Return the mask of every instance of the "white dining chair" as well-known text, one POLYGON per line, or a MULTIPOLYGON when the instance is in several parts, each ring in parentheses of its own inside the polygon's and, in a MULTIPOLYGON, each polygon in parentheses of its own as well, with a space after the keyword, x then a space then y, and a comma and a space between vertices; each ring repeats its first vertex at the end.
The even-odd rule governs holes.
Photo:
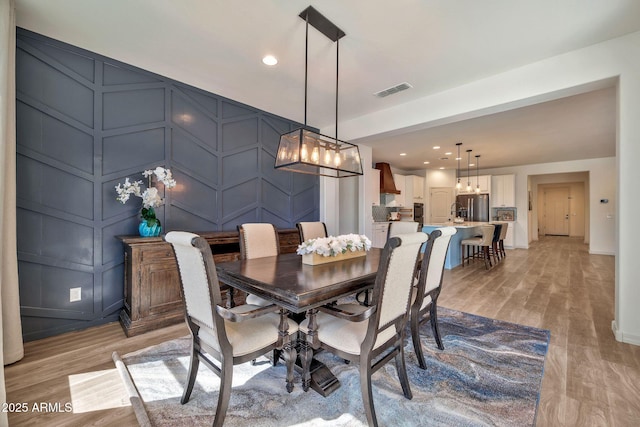
POLYGON ((420 324, 428 319, 431 325, 432 332, 437 346, 440 350, 444 349, 439 329, 437 314, 437 301, 441 292, 445 262, 451 238, 458 231, 453 227, 442 227, 431 232, 425 248, 417 284, 413 289, 410 322, 413 344, 419 365, 422 369, 426 369, 421 343, 419 330, 420 324))
POLYGON ((293 370, 297 352, 292 342, 298 331, 297 323, 289 319, 284 323, 288 329, 284 335, 281 325, 282 316, 278 314, 279 308, 274 304, 262 307, 251 305, 243 305, 228 309, 223 307, 217 274, 210 247, 206 240, 196 234, 185 232, 173 231, 166 234, 164 240, 171 244, 178 265, 181 291, 185 308, 185 318, 191 334, 191 349, 188 376, 181 400, 181 404, 186 404, 190 398, 201 361, 217 375, 221 380, 213 426, 222 426, 224 421, 230 398, 234 365, 244 363, 277 348, 283 348, 287 367, 286 387, 290 393, 293 388, 293 370))
MULTIPOLYGON (((346 360, 359 363, 360 380, 361 390, 366 416, 370 426, 378 426, 374 405, 371 384, 371 375, 392 359, 395 360, 396 369, 404 395, 407 399, 411 399, 412 395, 407 375, 404 354, 404 340, 414 276, 421 247, 428 237, 424 232, 399 235, 391 238, 384 247, 373 290, 371 306, 367 307, 357 304, 346 304, 322 306, 315 316, 315 323, 309 317, 300 323, 300 330, 308 335, 308 339, 318 339, 313 344, 346 360)), ((301 354, 301 358, 310 364, 310 357, 301 354)), ((309 372, 308 364, 302 371, 309 372)), ((390 425, 395 424, 390 420, 385 424, 390 425)))

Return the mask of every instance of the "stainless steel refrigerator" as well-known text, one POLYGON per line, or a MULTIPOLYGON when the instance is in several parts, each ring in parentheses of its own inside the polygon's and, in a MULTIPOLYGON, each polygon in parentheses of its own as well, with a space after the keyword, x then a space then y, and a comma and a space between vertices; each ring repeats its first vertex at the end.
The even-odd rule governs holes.
POLYGON ((490 217, 489 210, 490 210, 489 199, 489 194, 469 194, 467 195, 458 195, 456 198, 456 202, 457 216, 463 217, 468 221, 488 222, 490 217))

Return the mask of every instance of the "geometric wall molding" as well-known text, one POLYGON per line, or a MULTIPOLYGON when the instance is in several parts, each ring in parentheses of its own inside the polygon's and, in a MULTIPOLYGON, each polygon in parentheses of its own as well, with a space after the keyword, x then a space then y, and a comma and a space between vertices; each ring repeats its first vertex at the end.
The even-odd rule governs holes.
POLYGON ((178 185, 164 195, 166 204, 156 211, 165 231, 230 231, 242 222, 270 222, 280 228, 294 228, 297 221, 319 220, 319 178, 312 176, 280 171, 273 169, 280 134, 298 128, 300 124, 170 79, 19 28, 16 41, 17 205, 19 276, 23 338, 27 341, 116 320, 123 303, 123 246, 115 236, 136 234, 139 221, 139 199, 132 199, 125 206, 117 202, 114 186, 125 178, 140 179, 142 170, 161 165, 171 168, 178 185), (69 303, 70 288, 81 288, 82 300, 69 303))

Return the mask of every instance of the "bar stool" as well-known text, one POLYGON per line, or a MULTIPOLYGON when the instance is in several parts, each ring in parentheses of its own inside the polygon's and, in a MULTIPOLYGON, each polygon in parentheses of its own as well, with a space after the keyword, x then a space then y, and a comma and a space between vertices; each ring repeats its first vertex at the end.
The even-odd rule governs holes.
POLYGON ((481 236, 468 238, 461 241, 462 266, 466 258, 468 264, 469 264, 469 260, 476 257, 476 247, 478 250, 478 257, 480 257, 480 252, 482 252, 482 257, 484 260, 486 269, 492 266, 491 260, 490 249, 492 246, 495 229, 495 225, 484 225, 479 227, 481 232, 481 236), (465 258, 465 245, 466 247, 467 254, 465 258), (469 252, 470 248, 472 252, 470 256, 469 252))
POLYGON ((494 227, 495 227, 490 252, 493 257, 496 264, 501 260, 501 255, 499 249, 499 240, 502 232, 503 224, 501 223, 493 223, 494 227))
POLYGON ((506 252, 504 246, 504 239, 505 239, 509 224, 508 222, 503 222, 502 225, 499 242, 499 252, 503 258, 506 257, 506 252))

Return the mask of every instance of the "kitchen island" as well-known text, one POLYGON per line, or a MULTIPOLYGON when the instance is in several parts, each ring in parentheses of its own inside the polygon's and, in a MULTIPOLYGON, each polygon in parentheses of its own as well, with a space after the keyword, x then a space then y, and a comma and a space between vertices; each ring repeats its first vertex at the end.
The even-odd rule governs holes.
POLYGON ((477 227, 492 224, 489 222, 474 222, 466 221, 462 223, 449 222, 436 224, 424 224, 422 231, 426 233, 430 233, 436 229, 444 227, 455 227, 457 231, 451 238, 445 262, 445 269, 452 269, 462 264, 462 258, 461 241, 468 238, 480 234, 477 227))

